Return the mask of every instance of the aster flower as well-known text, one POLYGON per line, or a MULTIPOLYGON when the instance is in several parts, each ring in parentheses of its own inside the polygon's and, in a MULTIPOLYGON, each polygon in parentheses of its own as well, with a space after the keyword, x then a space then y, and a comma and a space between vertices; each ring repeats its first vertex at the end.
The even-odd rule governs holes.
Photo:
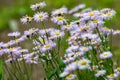
POLYGON ((37 34, 35 33, 39 30, 37 28, 35 29, 36 28, 31 28, 31 29, 24 31, 24 35, 29 38, 30 37, 35 34, 37 34))
POLYGON ((58 9, 57 9, 53 11, 52 11, 51 15, 53 16, 57 16, 65 14, 69 13, 68 12, 68 11, 66 7, 62 7, 58 9))
POLYGON ((63 37, 64 36, 64 32, 62 30, 62 32, 59 30, 53 30, 55 31, 51 31, 50 34, 50 39, 54 39, 56 38, 63 37))
POLYGON ((84 59, 79 59, 81 60, 77 61, 77 65, 80 70, 89 69, 90 65, 88 65, 92 62, 90 60, 83 58, 84 59))
POLYGON ((71 14, 78 11, 80 9, 86 8, 84 7, 87 5, 83 4, 79 4, 79 5, 70 10, 69 9, 69 14, 71 14))
POLYGON ((52 17, 51 20, 52 21, 55 23, 59 24, 57 25, 62 25, 66 23, 66 19, 65 21, 64 17, 60 16, 55 16, 57 17, 52 17))
POLYGON ((21 36, 20 35, 20 32, 11 32, 13 33, 9 33, 8 36, 17 37, 21 36))
POLYGON ((104 53, 100 54, 100 58, 103 59, 111 58, 112 57, 112 53, 108 51, 109 52, 102 52, 104 53))
POLYGON ((20 20, 23 24, 26 24, 31 22, 33 18, 29 16, 25 15, 27 16, 23 16, 20 20))
POLYGON ((75 80, 76 76, 75 74, 68 74, 70 75, 66 76, 66 80, 75 80))
POLYGON ((37 22, 41 22, 47 19, 48 17, 48 13, 46 12, 38 12, 34 14, 33 19, 37 22))
POLYGON ((106 74, 106 70, 98 70, 96 74, 94 75, 97 77, 98 77, 102 76, 106 74))
POLYGON ((44 2, 41 2, 34 4, 29 7, 33 10, 40 9, 46 6, 46 3, 44 2))
POLYGON ((106 77, 110 80, 113 80, 117 78, 119 75, 115 73, 111 74, 106 77))

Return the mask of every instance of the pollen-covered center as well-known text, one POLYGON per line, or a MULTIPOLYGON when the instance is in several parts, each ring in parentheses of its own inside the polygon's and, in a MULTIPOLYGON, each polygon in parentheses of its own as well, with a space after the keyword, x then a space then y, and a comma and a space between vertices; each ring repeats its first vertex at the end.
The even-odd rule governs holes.
POLYGON ((59 20, 59 21, 64 19, 62 18, 64 17, 59 16, 58 18, 57 16, 57 20, 59 20))
POLYGON ((39 18, 43 18, 43 14, 39 14, 39 18))
POLYGON ((50 48, 50 44, 48 44, 44 46, 46 47, 44 48, 50 48))
POLYGON ((82 61, 81 64, 82 65, 86 65, 88 63, 86 61, 82 61))

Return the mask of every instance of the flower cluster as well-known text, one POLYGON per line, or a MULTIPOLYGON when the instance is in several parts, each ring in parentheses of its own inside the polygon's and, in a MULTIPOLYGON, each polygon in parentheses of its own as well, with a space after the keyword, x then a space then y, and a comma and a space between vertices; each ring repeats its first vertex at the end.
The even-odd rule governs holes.
POLYGON ((120 74, 120 69, 119 67, 114 69, 114 65, 112 59, 113 54, 112 49, 111 42, 110 44, 112 35, 116 35, 120 34, 120 30, 114 30, 109 28, 105 26, 105 22, 106 20, 110 20, 116 13, 115 11, 109 8, 105 8, 101 10, 93 10, 90 8, 82 9, 85 8, 85 4, 81 4, 70 10, 69 10, 64 6, 51 12, 50 16, 47 12, 41 11, 41 8, 45 7, 47 3, 43 2, 42 2, 34 4, 30 6, 33 11, 38 11, 32 16, 34 17, 27 16, 27 15, 20 19, 23 24, 32 24, 31 21, 35 21, 36 22, 41 23, 41 29, 30 26, 30 29, 24 31, 23 35, 19 32, 13 32, 8 34, 9 37, 12 37, 13 40, 11 40, 5 43, 4 42, 0 42, 0 57, 6 55, 8 59, 4 61, 9 64, 23 62, 30 64, 37 64, 41 63, 43 67, 46 74, 46 78, 44 79, 55 80, 61 80, 61 78, 65 78, 67 80, 112 80, 117 79, 120 74), (24 41, 29 41, 27 40, 31 40, 33 44, 33 46, 31 50, 25 49, 22 48, 20 44, 24 41), (46 28, 44 21, 49 20, 50 18, 51 22, 55 23, 57 28, 46 28), (70 15, 74 18, 72 21, 64 15, 70 15))

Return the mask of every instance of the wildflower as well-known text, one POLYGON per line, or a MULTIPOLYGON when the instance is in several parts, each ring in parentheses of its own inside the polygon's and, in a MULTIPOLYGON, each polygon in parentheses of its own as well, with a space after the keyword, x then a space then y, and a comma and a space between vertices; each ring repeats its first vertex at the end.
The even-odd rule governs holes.
POLYGON ((76 18, 80 18, 82 14, 80 13, 76 13, 72 15, 76 18))
POLYGON ((26 24, 31 22, 33 18, 29 16, 25 15, 27 16, 23 16, 20 20, 23 24, 26 24))
POLYGON ((29 38, 30 37, 35 34, 37 34, 35 33, 39 30, 37 28, 35 29, 36 28, 32 28, 26 31, 24 31, 24 35, 29 38))
POLYGON ((64 70, 65 71, 69 72, 70 73, 75 70, 77 69, 77 65, 76 62, 73 62, 69 64, 69 66, 68 64, 64 70))
POLYGON ((80 70, 89 69, 90 65, 88 64, 92 62, 91 61, 87 59, 83 58, 84 59, 81 59, 78 61, 77 62, 78 67, 80 70))
POLYGON ((43 52, 43 53, 49 50, 50 50, 56 46, 56 43, 51 41, 46 41, 45 43, 41 48, 41 52, 43 52))
POLYGON ((52 21, 55 23, 57 23, 58 25, 62 25, 67 22, 66 21, 64 18, 65 17, 59 16, 55 16, 57 17, 52 17, 51 20, 52 21))
POLYGON ((113 35, 115 35, 120 34, 120 30, 115 30, 114 32, 113 30, 113 35))
POLYGON ((112 57, 112 53, 108 51, 109 52, 102 52, 104 53, 100 54, 100 58, 102 59, 111 58, 112 57))
POLYGON ((102 76, 106 74, 106 70, 98 70, 96 74, 94 75, 97 77, 98 77, 102 76))
POLYGON ((109 75, 106 77, 110 80, 113 80, 117 78, 118 76, 118 74, 114 73, 109 75))
POLYGON ((21 36, 20 35, 20 32, 11 32, 13 33, 9 33, 8 36, 17 37, 21 36))
POLYGON ((37 12, 33 17, 36 22, 41 22, 47 19, 48 17, 48 13, 46 12, 37 12))
POLYGON ((58 76, 63 77, 64 77, 68 75, 70 73, 66 71, 65 71, 63 72, 58 76))
POLYGON ((53 13, 50 15, 54 16, 57 16, 65 14, 67 14, 68 11, 66 7, 62 7, 62 8, 57 9, 51 12, 53 13))
POLYGON ((68 47, 68 49, 66 49, 67 54, 69 52, 74 52, 78 50, 79 46, 70 45, 72 46, 68 47))
POLYGON ((41 3, 37 3, 30 6, 31 9, 33 10, 40 9, 46 6, 46 3, 44 2, 39 2, 41 3))
POLYGON ((63 30, 69 30, 67 31, 72 30, 72 26, 70 25, 62 25, 61 28, 63 30))
POLYGON ((52 39, 62 37, 64 36, 64 32, 62 32, 59 30, 55 30, 51 32, 50 35, 50 39, 52 39))
POLYGON ((71 14, 78 11, 80 9, 86 8, 84 7, 87 5, 83 4, 79 4, 79 5, 70 10, 69 9, 69 14, 71 14))
POLYGON ((38 55, 34 57, 33 56, 27 59, 26 58, 26 63, 31 64, 37 64, 38 62, 38 57, 39 59, 38 55))
POLYGON ((90 47, 86 47, 82 46, 79 48, 81 52, 86 52, 90 50, 90 47))
POLYGON ((75 80, 76 76, 75 74, 70 74, 66 76, 66 80, 75 80))

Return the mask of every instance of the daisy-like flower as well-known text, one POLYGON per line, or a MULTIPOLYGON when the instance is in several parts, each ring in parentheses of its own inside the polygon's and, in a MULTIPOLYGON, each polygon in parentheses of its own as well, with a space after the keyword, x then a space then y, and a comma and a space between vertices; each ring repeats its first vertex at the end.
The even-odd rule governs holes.
POLYGON ((44 45, 42 46, 40 50, 42 51, 40 52, 44 52, 43 53, 49 50, 50 50, 56 46, 56 43, 51 41, 46 41, 44 45))
POLYGON ((58 16, 63 14, 67 14, 68 12, 67 8, 66 7, 62 7, 62 8, 54 10, 53 12, 52 10, 52 16, 58 16))
POLYGON ((66 21, 64 17, 60 16, 55 16, 57 17, 52 17, 51 20, 52 21, 55 23, 57 23, 59 25, 64 25, 62 24, 66 23, 66 21))
POLYGON ((110 19, 117 13, 113 10, 108 8, 105 8, 101 10, 101 13, 105 14, 104 15, 104 19, 110 19))
POLYGON ((64 70, 65 71, 69 72, 70 73, 75 70, 77 69, 77 65, 76 62, 73 62, 69 64, 69 66, 68 64, 64 70))
POLYGON ((94 75, 97 77, 98 77, 102 76, 106 74, 106 70, 98 70, 96 74, 94 75))
POLYGON ((92 62, 91 61, 87 59, 83 58, 84 59, 79 59, 81 60, 77 61, 77 65, 80 70, 89 69, 90 65, 88 64, 92 62))
POLYGON ((111 74, 106 77, 110 80, 113 80, 117 78, 119 75, 115 73, 111 74))
POLYGON ((37 64, 38 62, 38 58, 39 58, 37 54, 35 57, 31 56, 31 57, 26 59, 26 63, 31 64, 37 64))
POLYGON ((83 4, 79 4, 79 5, 75 7, 69 11, 69 14, 71 14, 78 11, 80 9, 86 8, 84 7, 87 5, 83 4))
POLYGON ((82 52, 86 52, 90 50, 92 48, 88 47, 82 46, 78 49, 82 52))
POLYGON ((37 3, 30 6, 31 9, 33 10, 40 9, 46 6, 46 3, 44 2, 39 2, 41 3, 37 3))
POLYGON ((115 35, 120 34, 120 30, 115 30, 114 32, 113 30, 113 35, 115 35))
POLYGON ((38 30, 37 28, 35 29, 36 28, 32 28, 26 31, 24 31, 24 35, 29 38, 30 37, 35 34, 38 30))
POLYGON ((83 15, 80 13, 76 13, 72 15, 76 18, 79 18, 83 15))
POLYGON ((100 54, 100 58, 102 59, 111 58, 112 57, 112 53, 108 51, 109 52, 102 52, 104 53, 100 54))
POLYGON ((62 32, 59 30, 55 30, 51 32, 50 35, 50 39, 55 39, 56 38, 63 37, 64 36, 64 32, 62 30, 62 32))
POLYGON ((33 17, 33 19, 37 22, 41 22, 47 19, 48 17, 48 13, 46 12, 37 12, 33 17))
POLYGON ((70 74, 66 76, 66 80, 75 80, 76 76, 75 74, 70 74))
POLYGON ((21 36, 20 35, 20 32, 11 32, 13 33, 9 33, 8 36, 17 37, 21 36))
POLYGON ((72 45, 70 46, 66 49, 66 51, 67 53, 72 52, 74 52, 78 50, 79 46, 76 46, 72 45))
POLYGON ((63 72, 58 76, 63 77, 64 77, 68 75, 70 73, 66 71, 65 71, 63 72))
POLYGON ((69 30, 67 31, 72 30, 72 26, 70 25, 62 25, 61 28, 63 30, 69 30))
POLYGON ((23 16, 20 20, 23 24, 26 24, 31 22, 33 18, 29 16, 25 15, 27 16, 23 16))

